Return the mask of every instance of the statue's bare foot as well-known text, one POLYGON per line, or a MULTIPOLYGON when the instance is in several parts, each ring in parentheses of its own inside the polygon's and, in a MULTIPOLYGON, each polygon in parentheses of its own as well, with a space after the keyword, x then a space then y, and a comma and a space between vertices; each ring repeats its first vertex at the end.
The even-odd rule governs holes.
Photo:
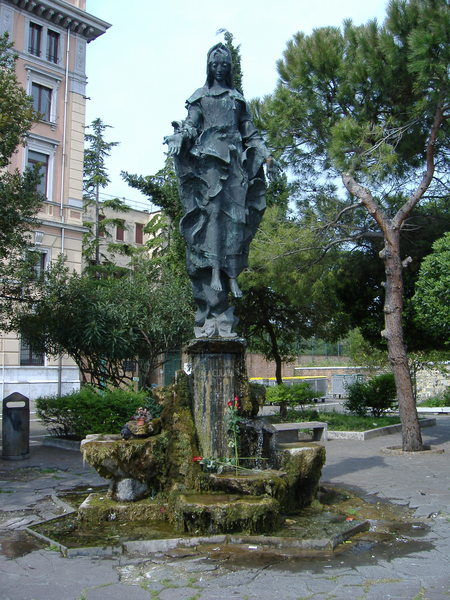
POLYGON ((232 294, 235 298, 239 298, 243 295, 241 290, 240 289, 235 278, 230 278, 229 282, 230 288, 232 294))
POLYGON ((220 279, 219 269, 214 268, 212 272, 211 287, 214 291, 221 292, 223 288, 220 279))

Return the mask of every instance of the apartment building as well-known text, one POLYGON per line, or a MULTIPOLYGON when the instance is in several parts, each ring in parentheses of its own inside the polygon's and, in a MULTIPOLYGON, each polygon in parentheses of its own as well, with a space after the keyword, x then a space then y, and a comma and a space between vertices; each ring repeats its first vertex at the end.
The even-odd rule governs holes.
MULTIPOLYGON (((40 224, 32 234, 32 249, 39 254, 39 268, 44 269, 62 253, 66 256, 68 267, 81 270, 83 226, 83 202, 82 197, 86 87, 87 80, 85 67, 87 44, 106 32, 110 24, 86 12, 86 0, 0 0, 0 34, 8 33, 18 55, 16 66, 17 78, 33 99, 34 107, 43 117, 32 128, 25 148, 19 147, 11 162, 11 168, 22 170, 28 165, 39 163, 42 176, 39 190, 47 197, 38 215, 40 224)), ((32 352, 25 339, 10 334, 0 336, 0 391, 2 399, 15 390, 33 399, 43 394, 66 393, 79 387, 79 375, 76 365, 66 356, 54 359, 32 352)))
MULTIPOLYGON (((152 251, 145 246, 153 236, 145 231, 146 225, 160 213, 149 201, 136 202, 126 201, 129 210, 119 211, 114 209, 100 201, 99 206, 99 218, 100 222, 104 221, 104 225, 101 229, 99 237, 99 257, 102 264, 110 262, 120 267, 129 267, 128 247, 141 248, 149 257, 152 251)), ((91 223, 93 235, 95 231, 95 205, 88 205, 85 210, 84 216, 85 222, 91 223)))

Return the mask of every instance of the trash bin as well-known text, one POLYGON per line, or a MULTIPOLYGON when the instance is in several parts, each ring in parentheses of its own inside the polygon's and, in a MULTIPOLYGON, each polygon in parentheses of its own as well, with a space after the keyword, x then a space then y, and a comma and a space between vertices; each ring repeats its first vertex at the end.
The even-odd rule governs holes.
POLYGON ((30 457, 29 448, 30 418, 29 399, 18 392, 15 392, 3 399, 2 424, 2 458, 6 460, 21 460, 30 457))

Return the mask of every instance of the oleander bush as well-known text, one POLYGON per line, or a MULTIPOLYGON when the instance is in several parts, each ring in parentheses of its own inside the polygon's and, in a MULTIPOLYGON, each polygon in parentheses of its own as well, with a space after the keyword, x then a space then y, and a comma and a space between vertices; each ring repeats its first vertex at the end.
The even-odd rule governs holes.
POLYGON ((118 388, 110 389, 101 391, 92 386, 83 386, 80 391, 59 397, 57 396, 41 397, 36 400, 36 410, 38 417, 45 425, 49 433, 54 436, 77 440, 81 440, 89 434, 102 433, 120 433, 123 426, 132 416, 138 407, 142 406, 148 409, 153 418, 158 417, 162 409, 148 391, 135 391, 118 388))
POLYGON ((392 373, 386 373, 374 377, 366 382, 357 381, 347 386, 347 399, 344 403, 344 407, 353 415, 362 417, 369 414, 375 417, 379 417, 395 407, 396 391, 394 377, 392 373))
POLYGON ((317 397, 317 392, 313 391, 309 384, 305 382, 291 385, 283 384, 267 387, 266 392, 266 403, 273 404, 280 404, 284 403, 291 407, 293 407, 305 404, 317 397))

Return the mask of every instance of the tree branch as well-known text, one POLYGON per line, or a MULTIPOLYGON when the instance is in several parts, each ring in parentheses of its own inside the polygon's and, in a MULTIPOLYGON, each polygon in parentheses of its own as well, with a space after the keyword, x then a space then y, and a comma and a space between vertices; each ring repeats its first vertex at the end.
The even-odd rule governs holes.
POLYGON ((392 222, 395 228, 399 228, 403 222, 422 197, 428 188, 433 178, 434 170, 434 166, 435 146, 439 130, 444 120, 444 107, 441 100, 437 106, 432 127, 426 149, 426 168, 421 181, 415 192, 411 195, 408 201, 399 209, 392 222))
POLYGON ((357 197, 367 210, 372 217, 377 223, 385 235, 387 235, 389 222, 389 218, 373 197, 371 193, 368 189, 357 183, 353 176, 348 173, 344 173, 342 176, 342 180, 349 193, 357 197))

